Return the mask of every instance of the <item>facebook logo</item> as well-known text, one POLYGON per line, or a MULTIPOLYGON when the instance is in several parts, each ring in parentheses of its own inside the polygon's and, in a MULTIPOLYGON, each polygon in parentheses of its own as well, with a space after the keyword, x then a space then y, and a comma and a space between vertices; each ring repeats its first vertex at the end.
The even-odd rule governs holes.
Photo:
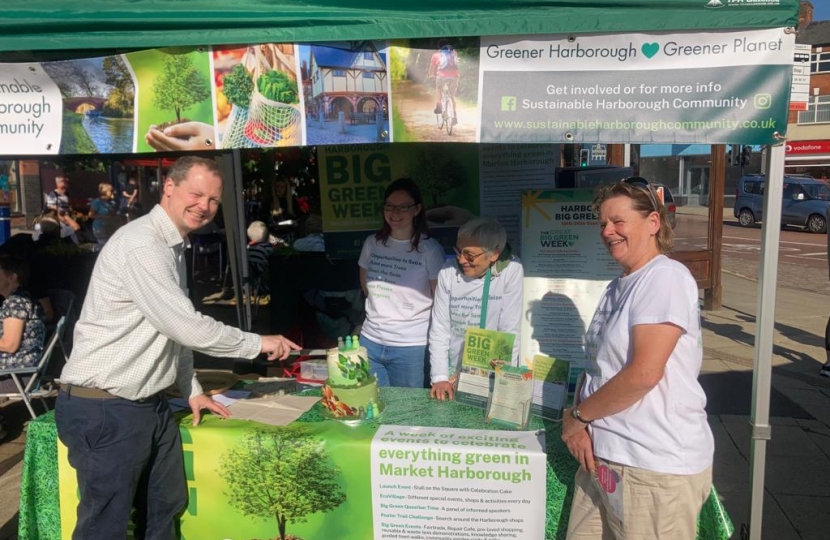
POLYGON ((516 111, 517 105, 517 98, 514 96, 501 96, 501 111, 516 111))

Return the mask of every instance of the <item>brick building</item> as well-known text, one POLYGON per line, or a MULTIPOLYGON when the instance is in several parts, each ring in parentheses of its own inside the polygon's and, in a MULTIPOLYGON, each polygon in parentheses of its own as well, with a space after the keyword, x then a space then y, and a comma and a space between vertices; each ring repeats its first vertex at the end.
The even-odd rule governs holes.
POLYGON ((816 178, 830 178, 830 21, 813 21, 813 3, 804 0, 801 5, 796 43, 810 45, 810 70, 808 106, 806 111, 790 111, 788 121, 786 163, 786 173, 808 174, 816 178))

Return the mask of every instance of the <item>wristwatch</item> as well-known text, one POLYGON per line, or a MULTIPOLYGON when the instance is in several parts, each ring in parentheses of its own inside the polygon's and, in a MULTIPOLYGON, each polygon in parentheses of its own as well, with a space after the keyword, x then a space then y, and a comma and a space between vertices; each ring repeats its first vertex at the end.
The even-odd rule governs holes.
POLYGON ((579 410, 577 406, 574 406, 571 410, 571 416, 575 419, 582 423, 587 425, 591 424, 594 420, 585 420, 581 415, 579 410))

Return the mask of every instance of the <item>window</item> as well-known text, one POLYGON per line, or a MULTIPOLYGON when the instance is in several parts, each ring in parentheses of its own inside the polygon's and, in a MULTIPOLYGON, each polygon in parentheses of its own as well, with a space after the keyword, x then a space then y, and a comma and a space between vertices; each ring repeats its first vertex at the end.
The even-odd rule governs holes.
POLYGON ((374 78, 374 74, 375 73, 366 71, 364 72, 363 73, 363 78, 366 79, 372 79, 374 78))
POLYGON ((824 95, 811 98, 808 104, 808 111, 799 111, 798 118, 798 124, 830 123, 830 95, 824 95))
POLYGON ((345 77, 346 75, 346 71, 344 70, 336 69, 332 71, 332 75, 336 77, 345 77))
POLYGON ((367 52, 369 51, 365 52, 364 51, 363 56, 364 60, 369 61, 373 61, 374 59, 374 53, 372 52, 367 52))
POLYGON ((819 73, 830 72, 830 51, 826 52, 816 52, 811 55, 811 64, 810 69, 811 73, 819 73))

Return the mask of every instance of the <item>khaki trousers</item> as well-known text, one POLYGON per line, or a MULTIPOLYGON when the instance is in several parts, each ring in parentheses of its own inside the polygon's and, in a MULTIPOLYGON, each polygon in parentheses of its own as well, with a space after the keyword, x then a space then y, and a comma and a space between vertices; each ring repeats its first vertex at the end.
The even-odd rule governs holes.
POLYGON ((575 478, 575 491, 568 525, 567 540, 695 540, 699 513, 712 488, 712 467, 693 475, 679 475, 658 473, 597 459, 598 466, 596 473, 589 473, 580 467, 575 478))

